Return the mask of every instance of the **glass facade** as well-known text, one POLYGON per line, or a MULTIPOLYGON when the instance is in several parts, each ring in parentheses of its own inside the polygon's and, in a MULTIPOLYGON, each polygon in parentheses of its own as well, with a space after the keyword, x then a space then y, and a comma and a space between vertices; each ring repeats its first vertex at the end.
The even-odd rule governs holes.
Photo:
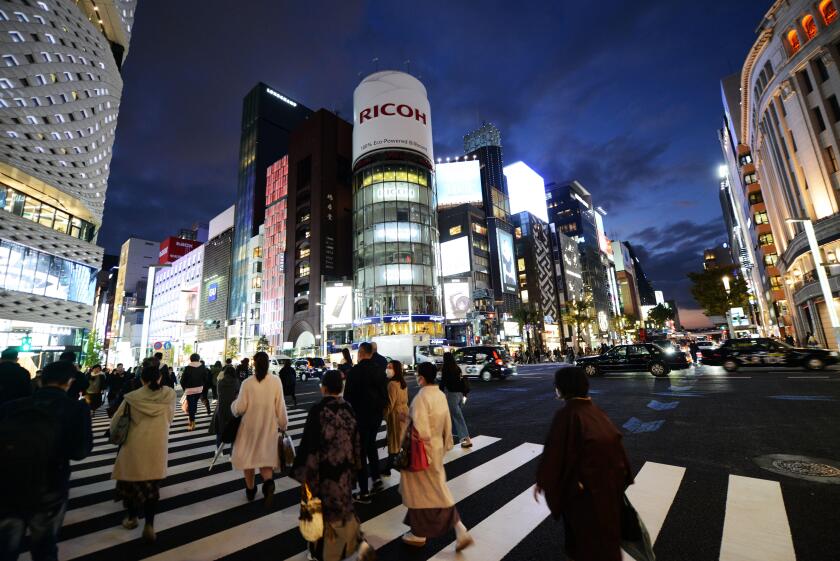
POLYGON ((85 241, 92 241, 96 230, 92 223, 82 220, 41 201, 8 186, 0 184, 0 209, 15 215, 19 216, 60 232, 85 241))
MULTIPOLYGON (((426 168, 406 163, 375 163, 357 171, 354 177, 353 196, 354 228, 354 262, 356 297, 356 317, 361 318, 375 318, 401 332, 409 328, 404 318, 394 318, 391 323, 388 316, 401 315, 440 316, 439 267, 436 252, 439 240, 435 211, 436 199, 432 173, 426 168)), ((418 324, 412 323, 414 332, 436 333, 441 330, 440 322, 421 318, 418 324)), ((380 327, 386 333, 390 333, 388 328, 380 327)))
POLYGON ((96 276, 96 269, 57 257, 14 243, 3 240, 0 244, 0 288, 92 305, 93 305, 96 276))

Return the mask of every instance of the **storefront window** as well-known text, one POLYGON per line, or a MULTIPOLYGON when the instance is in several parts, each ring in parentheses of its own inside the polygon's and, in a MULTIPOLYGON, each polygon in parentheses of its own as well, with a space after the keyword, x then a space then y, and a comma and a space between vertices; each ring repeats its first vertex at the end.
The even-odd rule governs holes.
POLYGON ((0 210, 16 215, 40 224, 44 226, 86 241, 91 241, 95 233, 94 225, 78 218, 72 217, 67 213, 7 186, 0 185, 0 210))
POLYGON ((2 241, 0 245, 0 287, 13 290, 92 305, 96 269, 84 265, 75 263, 10 242, 2 241))

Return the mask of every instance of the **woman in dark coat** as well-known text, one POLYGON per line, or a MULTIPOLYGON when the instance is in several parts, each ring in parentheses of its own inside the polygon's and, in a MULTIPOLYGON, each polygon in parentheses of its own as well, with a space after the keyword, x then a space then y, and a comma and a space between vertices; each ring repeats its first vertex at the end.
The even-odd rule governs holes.
POLYGON ((565 401, 565 406, 554 417, 538 468, 534 493, 538 502, 540 493, 544 493, 546 501, 555 519, 563 517, 565 532, 565 548, 567 557, 576 561, 621 561, 621 532, 620 515, 624 491, 633 481, 628 459, 621 440, 623 436, 602 410, 593 404, 588 394, 589 384, 583 369, 579 367, 566 367, 558 370, 555 375, 556 394, 565 401))
POLYGON ((296 373, 289 360, 284 360, 284 365, 279 372, 279 375, 283 388, 284 395, 292 398, 295 407, 297 404, 295 392, 296 380, 296 373))
POLYGON ((231 404, 236 398, 238 394, 240 384, 236 370, 232 365, 226 365, 222 373, 223 377, 217 381, 217 399, 216 408, 213 419, 208 428, 208 433, 216 435, 216 442, 217 448, 221 443, 221 436, 225 426, 229 423, 233 416, 231 409, 231 404))

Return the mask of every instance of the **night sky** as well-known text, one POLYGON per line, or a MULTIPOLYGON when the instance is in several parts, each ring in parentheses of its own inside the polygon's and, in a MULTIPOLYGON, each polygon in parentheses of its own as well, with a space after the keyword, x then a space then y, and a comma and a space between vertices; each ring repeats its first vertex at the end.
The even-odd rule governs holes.
POLYGON ((722 158, 715 133, 723 118, 718 79, 739 70, 770 0, 706 0, 700 4, 665 0, 574 2, 318 2, 145 0, 139 3, 124 75, 124 87, 100 244, 113 254, 130 235, 157 241, 197 221, 207 221, 235 201, 241 98, 260 80, 313 109, 328 108, 352 122, 352 93, 360 78, 380 68, 408 69, 428 87, 436 157, 462 155, 462 135, 488 120, 501 129, 505 162, 524 160, 549 181, 580 180, 609 215, 604 218, 608 236, 633 242, 654 285, 679 302, 683 323, 699 322, 684 273, 702 267, 702 250, 726 239, 718 201, 716 169, 722 158))

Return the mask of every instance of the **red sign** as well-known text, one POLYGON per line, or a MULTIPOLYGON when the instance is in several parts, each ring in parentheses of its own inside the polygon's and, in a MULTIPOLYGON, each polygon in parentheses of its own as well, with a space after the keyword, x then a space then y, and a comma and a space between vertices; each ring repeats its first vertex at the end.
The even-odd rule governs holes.
POLYGON ((174 262, 202 244, 198 241, 185 239, 176 237, 168 237, 160 243, 159 260, 159 264, 166 264, 174 262))

